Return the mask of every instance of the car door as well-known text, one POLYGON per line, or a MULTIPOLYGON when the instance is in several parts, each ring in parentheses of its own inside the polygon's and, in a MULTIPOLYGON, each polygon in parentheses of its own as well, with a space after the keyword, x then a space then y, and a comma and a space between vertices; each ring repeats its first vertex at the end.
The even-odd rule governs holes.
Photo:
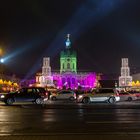
POLYGON ((102 89, 98 92, 100 92, 100 100, 103 101, 107 101, 110 97, 115 95, 115 93, 113 89, 114 88, 104 88, 106 89, 102 89))
POLYGON ((90 100, 93 102, 97 102, 101 101, 106 100, 106 96, 105 98, 102 92, 95 92, 91 98, 90 100))
POLYGON ((66 99, 66 91, 59 91, 61 92, 57 93, 57 99, 61 99, 62 101, 62 99, 66 99))
POLYGON ((26 101, 27 90, 26 89, 22 89, 20 90, 16 93, 15 97, 14 97, 16 102, 21 102, 26 101))
POLYGON ((120 99, 120 101, 126 101, 128 98, 128 94, 124 93, 119 93, 120 99))
POLYGON ((68 99, 73 96, 74 96, 72 92, 73 91, 65 91, 63 97, 63 99, 68 99))
POLYGON ((27 102, 30 102, 35 100, 37 95, 37 92, 35 88, 28 88, 27 90, 27 94, 25 96, 27 102))
POLYGON ((113 90, 107 89, 99 89, 97 90, 96 90, 94 95, 92 96, 91 101, 96 102, 104 101, 108 100, 108 99, 110 95, 111 92, 112 94, 113 90))

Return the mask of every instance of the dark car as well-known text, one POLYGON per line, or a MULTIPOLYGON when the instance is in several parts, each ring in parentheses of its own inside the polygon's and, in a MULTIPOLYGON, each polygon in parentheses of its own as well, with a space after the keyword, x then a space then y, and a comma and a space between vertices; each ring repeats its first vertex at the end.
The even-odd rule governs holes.
POLYGON ((14 103, 15 102, 32 102, 38 104, 42 104, 44 100, 48 98, 47 95, 47 93, 45 89, 41 87, 28 87, 26 88, 22 88, 18 91, 12 93, 4 94, 0 96, 1 102, 2 100, 5 104, 10 105, 14 103))

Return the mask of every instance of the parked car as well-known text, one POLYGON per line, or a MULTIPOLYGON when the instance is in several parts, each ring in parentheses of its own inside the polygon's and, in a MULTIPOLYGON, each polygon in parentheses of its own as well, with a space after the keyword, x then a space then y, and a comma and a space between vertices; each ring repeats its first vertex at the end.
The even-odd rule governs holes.
POLYGON ((50 95, 50 99, 54 101, 54 100, 58 100, 69 99, 71 101, 75 100, 76 98, 76 93, 74 91, 66 90, 63 90, 59 91, 55 93, 53 93, 50 95))
POLYGON ((119 93, 120 99, 120 101, 130 101, 137 100, 136 94, 131 94, 128 92, 121 92, 119 93))
POLYGON ((132 91, 127 91, 131 94, 132 94, 136 95, 137 99, 140 99, 140 91, 130 90, 132 91))
POLYGON ((90 93, 83 94, 78 96, 77 101, 77 102, 81 102, 87 104, 87 103, 96 102, 105 102, 109 103, 113 104, 111 103, 117 103, 115 102, 120 101, 120 98, 118 93, 117 90, 116 90, 112 88, 99 88, 101 89, 96 89, 90 93))
POLYGON ((5 104, 10 105, 14 103, 15 102, 32 102, 38 104, 44 103, 42 102, 45 100, 47 100, 48 96, 47 98, 47 93, 45 89, 41 87, 29 87, 25 88, 22 88, 19 90, 15 92, 10 93, 1 95, 0 98, 0 100, 4 102, 5 104))

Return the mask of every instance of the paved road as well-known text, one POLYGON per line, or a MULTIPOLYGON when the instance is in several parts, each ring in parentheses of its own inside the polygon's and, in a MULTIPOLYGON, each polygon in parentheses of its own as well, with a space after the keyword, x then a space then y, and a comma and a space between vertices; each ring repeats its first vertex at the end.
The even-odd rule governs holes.
POLYGON ((130 103, 126 102, 119 103, 115 105, 108 105, 104 103, 100 104, 96 104, 84 105, 80 104, 63 102, 63 103, 58 102, 53 103, 51 102, 43 106, 27 104, 16 104, 12 106, 6 106, 3 104, 0 105, 0 139, 36 139, 45 139, 43 138, 52 139, 62 139, 60 140, 67 139, 96 139, 100 140, 104 139, 111 140, 109 139, 118 140, 124 140, 135 139, 140 140, 140 102, 134 102, 130 103))

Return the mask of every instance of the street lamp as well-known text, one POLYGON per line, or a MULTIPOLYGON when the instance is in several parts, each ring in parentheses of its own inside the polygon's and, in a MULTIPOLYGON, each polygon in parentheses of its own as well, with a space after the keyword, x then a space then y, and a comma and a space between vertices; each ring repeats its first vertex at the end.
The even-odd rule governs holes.
POLYGON ((4 63, 4 59, 2 57, 0 60, 1 63, 4 63))

